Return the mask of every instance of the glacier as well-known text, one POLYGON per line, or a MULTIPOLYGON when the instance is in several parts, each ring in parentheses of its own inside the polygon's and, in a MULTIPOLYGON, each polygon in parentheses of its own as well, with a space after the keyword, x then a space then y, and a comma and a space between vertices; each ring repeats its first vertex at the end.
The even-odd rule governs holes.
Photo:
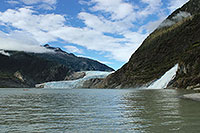
POLYGON ((91 79, 98 78, 105 78, 110 74, 114 72, 110 72, 96 71, 84 71, 86 74, 86 76, 82 78, 77 80, 61 81, 49 82, 38 85, 35 86, 43 86, 45 88, 60 88, 73 89, 80 88, 82 87, 84 82, 91 79))
POLYGON ((175 66, 168 71, 159 79, 154 82, 149 86, 148 85, 147 89, 162 89, 166 88, 170 81, 171 81, 175 78, 177 70, 178 70, 178 64, 175 65, 175 66))

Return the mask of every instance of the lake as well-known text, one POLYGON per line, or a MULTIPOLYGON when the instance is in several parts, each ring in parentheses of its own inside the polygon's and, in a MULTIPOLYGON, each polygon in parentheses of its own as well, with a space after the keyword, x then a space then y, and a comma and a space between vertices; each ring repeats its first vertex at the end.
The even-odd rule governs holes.
POLYGON ((78 132, 103 132, 105 133, 110 132, 153 133, 162 133, 177 132, 182 133, 195 132, 200 132, 200 102, 182 99, 178 98, 183 95, 190 92, 185 91, 169 90, 156 90, 114 89, 0 89, 0 128, 1 132, 20 132, 18 133, 26 132, 73 132, 71 133, 78 132))

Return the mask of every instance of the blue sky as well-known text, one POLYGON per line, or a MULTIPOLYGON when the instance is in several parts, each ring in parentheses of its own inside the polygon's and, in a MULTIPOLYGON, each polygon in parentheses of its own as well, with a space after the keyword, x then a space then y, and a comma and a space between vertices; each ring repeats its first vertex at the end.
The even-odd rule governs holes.
POLYGON ((78 56, 86 57, 94 59, 106 64, 116 69, 120 68, 123 64, 127 62, 130 57, 142 43, 145 38, 172 12, 188 1, 189 0, 0 0, 0 49, 15 50, 33 52, 49 52, 39 46, 47 43, 53 46, 60 47, 67 52, 71 52, 78 56))

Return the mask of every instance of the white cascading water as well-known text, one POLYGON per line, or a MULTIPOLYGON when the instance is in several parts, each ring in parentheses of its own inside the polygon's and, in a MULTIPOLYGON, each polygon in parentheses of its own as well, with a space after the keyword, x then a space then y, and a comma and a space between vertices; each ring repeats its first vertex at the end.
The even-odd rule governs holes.
POLYGON ((3 50, 0 50, 0 54, 7 56, 9 56, 11 55, 3 50))
POLYGON ((149 89, 162 89, 166 88, 170 81, 171 81, 175 78, 177 70, 178 70, 178 64, 175 65, 175 66, 165 73, 162 77, 151 84, 148 88, 149 89))
POLYGON ((51 82, 43 83, 45 89, 46 88, 63 88, 70 89, 81 88, 82 85, 83 87, 83 83, 88 80, 90 79, 99 78, 105 78, 110 74, 113 72, 109 72, 95 71, 85 71, 86 75, 86 76, 82 78, 77 80, 63 81, 51 82))

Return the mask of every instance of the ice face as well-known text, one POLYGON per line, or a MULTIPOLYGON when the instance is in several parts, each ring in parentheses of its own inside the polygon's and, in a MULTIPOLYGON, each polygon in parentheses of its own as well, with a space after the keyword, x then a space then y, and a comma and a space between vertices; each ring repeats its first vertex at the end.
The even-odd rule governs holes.
POLYGON ((162 77, 151 84, 148 88, 149 89, 162 89, 166 88, 170 81, 171 81, 175 78, 177 70, 178 70, 178 64, 175 65, 175 66, 165 73, 162 77))
POLYGON ((85 77, 77 80, 65 81, 52 82, 48 82, 43 84, 44 86, 44 88, 65 88, 70 89, 81 88, 81 87, 85 81, 90 80, 88 79, 100 78, 104 78, 108 76, 108 75, 112 73, 113 72, 109 72, 95 71, 85 71, 86 75, 85 77))

